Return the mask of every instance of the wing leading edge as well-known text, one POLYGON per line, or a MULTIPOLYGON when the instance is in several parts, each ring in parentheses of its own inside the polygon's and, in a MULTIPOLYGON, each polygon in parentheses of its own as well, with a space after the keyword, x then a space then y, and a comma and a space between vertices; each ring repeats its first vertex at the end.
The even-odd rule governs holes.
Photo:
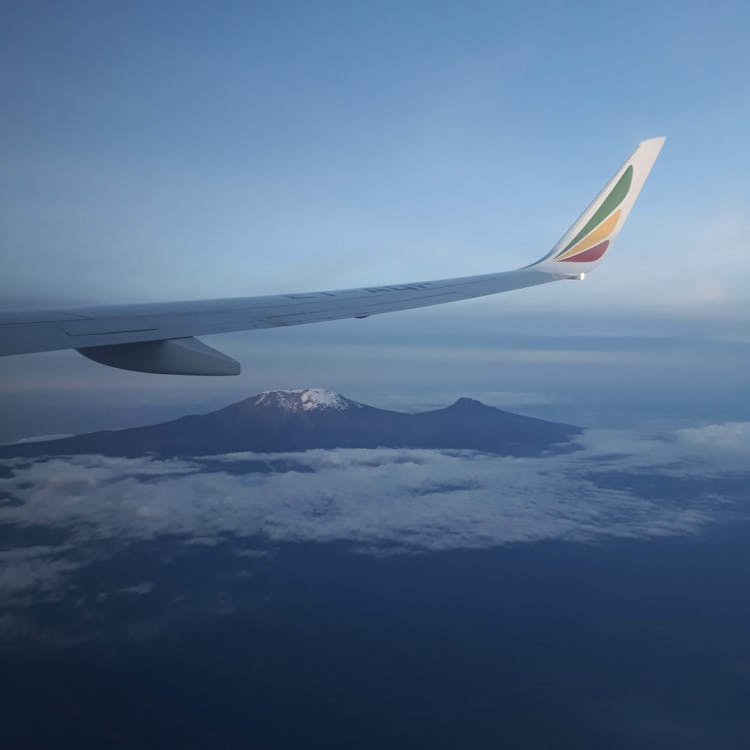
POLYGON ((238 363, 197 340, 195 336, 369 316, 485 296, 560 280, 581 278, 600 264, 624 223, 663 145, 664 137, 643 141, 549 253, 535 263, 517 270, 475 276, 353 289, 242 298, 36 311, 0 312, 0 356, 74 348, 93 360, 122 369, 173 374, 238 374, 238 363))

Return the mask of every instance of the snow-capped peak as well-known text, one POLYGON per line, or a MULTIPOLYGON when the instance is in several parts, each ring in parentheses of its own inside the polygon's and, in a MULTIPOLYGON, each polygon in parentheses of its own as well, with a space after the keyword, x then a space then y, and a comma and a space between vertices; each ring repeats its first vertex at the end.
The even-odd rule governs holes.
POLYGON ((308 388, 304 389, 297 389, 277 391, 267 391, 260 394, 255 401, 255 406, 275 407, 294 412, 306 412, 316 410, 334 410, 339 411, 362 406, 360 404, 350 400, 332 391, 320 388, 308 388))

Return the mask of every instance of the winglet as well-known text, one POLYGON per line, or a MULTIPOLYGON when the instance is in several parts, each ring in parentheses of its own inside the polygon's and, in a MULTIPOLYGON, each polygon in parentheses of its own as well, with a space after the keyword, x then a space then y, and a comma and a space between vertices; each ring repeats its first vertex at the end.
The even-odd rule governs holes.
POLYGON ((597 196, 549 253, 531 267, 556 274, 582 278, 582 274, 589 272, 600 264, 624 224, 666 139, 662 136, 642 141, 635 150, 597 196))

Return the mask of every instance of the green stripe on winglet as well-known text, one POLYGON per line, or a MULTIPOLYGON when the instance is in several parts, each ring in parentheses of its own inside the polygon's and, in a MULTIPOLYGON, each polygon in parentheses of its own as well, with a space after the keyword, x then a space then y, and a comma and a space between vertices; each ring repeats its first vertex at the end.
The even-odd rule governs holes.
POLYGON ((603 221, 607 216, 619 206, 626 196, 631 186, 633 171, 632 165, 629 165, 605 200, 586 224, 562 251, 564 253, 583 238, 603 221))

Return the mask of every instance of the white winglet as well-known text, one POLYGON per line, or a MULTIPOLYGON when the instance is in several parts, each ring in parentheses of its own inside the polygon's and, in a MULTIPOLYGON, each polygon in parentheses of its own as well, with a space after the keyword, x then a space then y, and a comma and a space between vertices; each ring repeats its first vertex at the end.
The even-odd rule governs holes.
POLYGON ((599 265, 623 226, 665 141, 664 136, 643 141, 549 253, 530 267, 557 274, 564 273, 574 277, 581 277, 599 265))

